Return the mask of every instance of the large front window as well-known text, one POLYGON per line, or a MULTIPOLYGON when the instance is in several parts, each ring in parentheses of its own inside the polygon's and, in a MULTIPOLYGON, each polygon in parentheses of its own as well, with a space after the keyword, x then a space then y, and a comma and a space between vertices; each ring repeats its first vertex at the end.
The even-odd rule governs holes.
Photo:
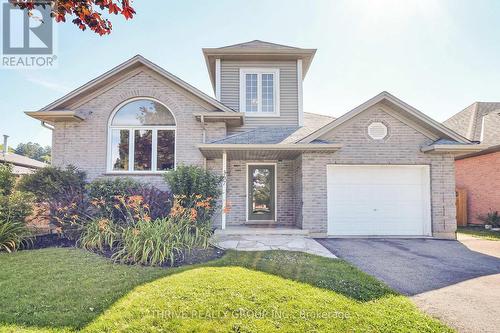
POLYGON ((173 115, 163 104, 151 99, 137 99, 122 105, 114 114, 109 125, 108 172, 158 172, 170 170, 175 167, 175 121, 173 115))
POLYGON ((240 71, 240 111, 244 112, 249 116, 275 116, 279 115, 279 69, 262 69, 242 68, 240 71))

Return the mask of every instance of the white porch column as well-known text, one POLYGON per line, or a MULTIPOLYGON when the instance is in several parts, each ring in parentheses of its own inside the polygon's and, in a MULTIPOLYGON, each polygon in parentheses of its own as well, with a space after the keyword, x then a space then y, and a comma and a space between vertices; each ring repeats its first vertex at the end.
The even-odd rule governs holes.
POLYGON ((224 151, 222 155, 222 174, 224 178, 222 185, 222 211, 221 228, 223 231, 226 227, 226 215, 227 193, 227 153, 224 151))

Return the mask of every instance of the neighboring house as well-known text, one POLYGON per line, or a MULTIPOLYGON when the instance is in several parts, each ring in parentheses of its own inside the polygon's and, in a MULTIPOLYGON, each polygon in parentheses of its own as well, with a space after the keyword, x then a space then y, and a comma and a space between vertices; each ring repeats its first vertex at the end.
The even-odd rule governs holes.
POLYGON ((216 224, 221 229, 246 225, 284 226, 304 229, 311 235, 332 236, 371 235, 456 237, 454 159, 456 153, 477 151, 476 147, 468 140, 386 92, 381 93, 337 119, 303 112, 302 85, 316 50, 285 46, 259 41, 203 50, 216 98, 212 98, 141 56, 136 56, 40 110, 26 114, 53 126, 53 165, 73 164, 86 171, 91 179, 100 177, 129 176, 164 187, 162 174, 180 164, 193 164, 206 167, 226 175, 222 203, 231 209, 223 210, 216 224))
POLYGON ((14 174, 20 176, 31 173, 35 170, 48 166, 48 164, 20 155, 14 153, 8 152, 8 148, 7 141, 8 136, 4 135, 4 144, 2 152, 0 154, 0 163, 7 163, 12 165, 12 169, 14 174))
POLYGON ((485 149, 479 152, 456 157, 456 182, 457 188, 467 190, 467 223, 472 224, 484 224, 478 219, 478 215, 485 215, 490 211, 500 211, 500 171, 500 103, 476 102, 444 122, 445 125, 471 140, 480 142, 485 149))

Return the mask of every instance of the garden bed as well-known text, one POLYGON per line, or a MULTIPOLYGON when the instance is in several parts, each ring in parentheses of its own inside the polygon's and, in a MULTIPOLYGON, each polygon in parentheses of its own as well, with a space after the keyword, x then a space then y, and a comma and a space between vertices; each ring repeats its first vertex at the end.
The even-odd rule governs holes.
POLYGON ((33 238, 31 243, 29 242, 27 247, 24 248, 24 250, 39 249, 53 247, 75 247, 75 241, 64 237, 62 237, 58 234, 47 234, 45 235, 38 235, 33 238))
MULTIPOLYGON (((224 250, 211 246, 205 249, 193 249, 189 251, 185 251, 182 256, 177 258, 171 266, 169 261, 155 267, 162 267, 166 268, 197 264, 205 263, 213 260, 218 259, 224 256, 225 252, 224 250)), ((113 255, 113 251, 108 249, 102 252, 93 252, 99 255, 103 256, 109 259, 111 259, 113 255)), ((133 263, 129 263, 127 264, 134 265, 133 263)))
MULTIPOLYGON (((158 267, 178 267, 186 265, 190 265, 204 263, 221 258, 225 253, 225 251, 216 247, 210 246, 205 249, 193 249, 190 251, 185 251, 181 257, 183 258, 176 259, 172 266, 168 261, 158 267)), ((26 247, 21 250, 30 250, 48 248, 61 248, 76 247, 76 241, 63 237, 58 234, 48 234, 46 235, 38 235, 34 237, 32 242, 26 247)), ((111 259, 113 254, 112 250, 108 249, 102 252, 95 251, 91 251, 106 258, 111 259)))

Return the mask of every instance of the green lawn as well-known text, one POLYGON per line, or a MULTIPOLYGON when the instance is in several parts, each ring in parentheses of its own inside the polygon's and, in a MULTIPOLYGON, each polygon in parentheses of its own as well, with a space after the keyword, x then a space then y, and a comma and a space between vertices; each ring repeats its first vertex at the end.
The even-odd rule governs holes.
POLYGON ((0 332, 57 332, 81 330, 85 332, 278 332, 343 332, 347 331, 378 332, 440 332, 452 330, 419 312, 406 297, 400 296, 375 279, 361 272, 342 260, 333 260, 305 254, 278 251, 268 252, 230 252, 221 259, 206 264, 174 269, 149 268, 116 264, 96 255, 77 249, 57 249, 53 248, 0 255, 0 332))
POLYGON ((458 233, 463 234, 470 235, 474 237, 490 240, 496 240, 496 241, 500 240, 500 232, 496 231, 487 230, 482 227, 458 227, 457 232, 458 233))

